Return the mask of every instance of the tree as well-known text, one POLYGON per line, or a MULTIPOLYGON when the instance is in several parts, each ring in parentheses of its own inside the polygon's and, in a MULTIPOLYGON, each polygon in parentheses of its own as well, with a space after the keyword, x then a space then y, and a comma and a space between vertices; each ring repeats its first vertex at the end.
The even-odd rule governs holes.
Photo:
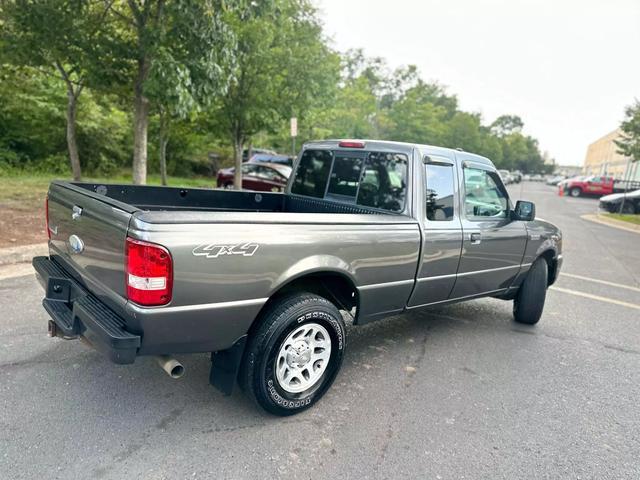
POLYGON ((3 0, 0 4, 0 20, 2 24, 0 35, 0 50, 4 61, 17 65, 30 66, 40 69, 48 75, 56 75, 63 80, 66 90, 67 101, 66 114, 66 135, 69 157, 74 180, 81 180, 81 165, 78 151, 76 125, 77 121, 78 100, 86 85, 87 71, 92 64, 91 55, 92 45, 105 27, 105 18, 107 9, 93 2, 78 0, 47 0, 38 2, 25 0, 3 0))
POLYGON ((427 143, 435 145, 451 144, 455 147, 461 142, 450 133, 452 123, 457 111, 457 98, 447 95, 442 87, 438 84, 428 83, 419 80, 415 86, 408 89, 388 109, 387 113, 391 121, 389 130, 384 134, 387 138, 395 140, 419 143, 427 143))
POLYGON ((634 104, 629 106, 625 110, 625 118, 621 124, 622 135, 620 139, 615 141, 619 153, 628 157, 634 162, 640 161, 640 101, 635 100, 634 104))
POLYGON ((523 121, 519 116, 515 115, 500 115, 491 125, 491 130, 493 134, 499 137, 503 137, 509 135, 513 133, 520 133, 524 125, 523 121))
POLYGON ((244 148, 253 136, 262 131, 276 131, 291 115, 303 119, 312 106, 322 99, 329 99, 328 91, 337 80, 337 61, 323 39, 321 26, 317 20, 314 8, 305 0, 275 0, 271 2, 252 3, 250 8, 237 13, 230 18, 230 25, 237 40, 233 54, 237 62, 228 64, 228 76, 231 80, 227 94, 210 110, 209 120, 212 125, 229 137, 234 151, 235 174, 234 187, 239 190, 242 185, 242 157, 244 148))
MULTIPOLYGON (((110 12, 118 21, 120 30, 119 43, 115 43, 116 55, 128 56, 133 68, 128 71, 127 80, 133 94, 134 113, 133 118, 134 131, 133 180, 135 184, 146 184, 147 168, 147 144, 149 117, 153 107, 157 107, 165 127, 172 115, 183 117, 187 115, 208 98, 224 90, 226 80, 223 75, 225 62, 232 60, 229 44, 234 40, 223 18, 232 10, 228 3, 221 0, 128 0, 108 3, 110 12)), ((163 127, 161 131, 161 156, 166 150, 168 129, 163 127)), ((236 2, 240 9, 244 2, 236 2)), ((167 164, 164 157, 160 163, 167 164)))

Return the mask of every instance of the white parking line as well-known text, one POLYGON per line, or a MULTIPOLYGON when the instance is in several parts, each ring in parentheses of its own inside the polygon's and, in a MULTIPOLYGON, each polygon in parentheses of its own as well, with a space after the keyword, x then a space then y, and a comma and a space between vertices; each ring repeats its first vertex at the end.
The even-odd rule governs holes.
POLYGON ((548 289, 561 292, 590 299, 600 301, 630 308, 640 310, 640 305, 600 296, 574 290, 572 290, 554 286, 552 286, 548 289))
POLYGON ((622 284, 607 281, 583 276, 574 274, 570 274, 562 272, 561 271, 560 275, 566 277, 573 278, 602 284, 619 288, 626 289, 633 291, 640 292, 640 288, 622 284))

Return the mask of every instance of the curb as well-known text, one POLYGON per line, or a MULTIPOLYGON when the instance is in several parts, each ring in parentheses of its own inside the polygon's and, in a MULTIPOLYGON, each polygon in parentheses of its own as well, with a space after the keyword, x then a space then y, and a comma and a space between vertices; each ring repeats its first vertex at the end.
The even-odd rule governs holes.
POLYGON ((40 244, 36 244, 4 248, 0 248, 0 266, 11 265, 26 262, 31 262, 32 258, 36 256, 48 255, 48 243, 42 243, 40 244))
POLYGON ((640 234, 640 227, 626 222, 610 218, 601 215, 588 214, 580 216, 582 219, 596 223, 619 229, 638 234, 640 234))

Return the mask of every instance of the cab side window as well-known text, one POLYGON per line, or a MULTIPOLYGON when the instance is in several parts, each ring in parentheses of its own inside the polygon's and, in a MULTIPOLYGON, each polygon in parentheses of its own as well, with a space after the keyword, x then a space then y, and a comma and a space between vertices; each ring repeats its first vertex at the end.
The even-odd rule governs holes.
POLYGON ((508 210, 508 199, 497 173, 481 169, 465 167, 464 172, 465 195, 464 204, 467 218, 472 220, 476 219, 479 220, 489 218, 506 218, 508 210))
POLYGON ((426 216, 429 221, 451 221, 454 216, 454 189, 453 166, 448 165, 426 164, 426 216))

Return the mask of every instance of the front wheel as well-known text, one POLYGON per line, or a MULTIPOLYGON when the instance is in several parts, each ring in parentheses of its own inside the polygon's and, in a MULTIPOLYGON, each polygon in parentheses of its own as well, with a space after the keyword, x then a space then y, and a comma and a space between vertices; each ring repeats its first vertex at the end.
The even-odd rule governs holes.
POLYGON ((625 214, 633 214, 635 213, 635 209, 633 204, 631 202, 625 201, 622 207, 622 213, 625 214))
POLYGON ((573 197, 578 197, 582 194, 582 190, 580 188, 576 187, 575 187, 570 190, 570 195, 573 197))
POLYGON ((515 322, 532 325, 537 323, 541 317, 546 297, 547 284, 548 278, 548 266, 546 261, 542 258, 538 258, 532 265, 515 298, 513 312, 515 322))
POLYGON ((244 390, 254 401, 268 412, 283 416, 295 414, 309 407, 319 400, 332 384, 341 366, 345 344, 345 327, 341 314, 333 304, 319 295, 308 293, 298 293, 274 301, 261 316, 259 326, 250 337, 240 371, 239 381, 244 390))

